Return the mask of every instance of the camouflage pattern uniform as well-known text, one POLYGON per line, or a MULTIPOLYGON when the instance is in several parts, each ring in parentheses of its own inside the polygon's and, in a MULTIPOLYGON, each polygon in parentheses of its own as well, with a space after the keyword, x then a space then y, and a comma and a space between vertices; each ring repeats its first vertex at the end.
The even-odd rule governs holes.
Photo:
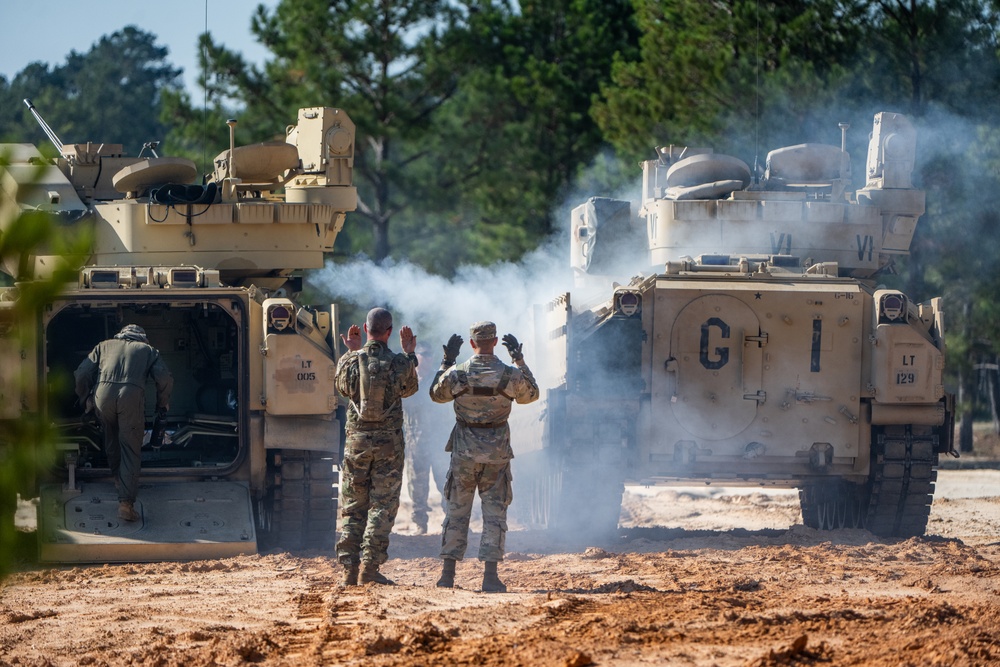
POLYGON ((77 396, 86 403, 92 392, 96 413, 103 426, 106 452, 120 502, 134 503, 137 497, 141 460, 141 450, 145 427, 145 388, 147 377, 152 377, 156 386, 156 405, 158 410, 164 410, 168 407, 174 379, 156 349, 148 344, 145 332, 137 325, 127 325, 113 338, 99 343, 81 363, 74 373, 77 396))
MULTIPOLYGON (((456 421, 446 448, 451 452, 451 463, 445 486, 446 517, 443 529, 441 556, 446 559, 462 560, 467 547, 469 522, 476 490, 480 496, 483 518, 483 529, 478 558, 488 562, 502 561, 505 551, 506 515, 512 496, 510 462, 514 457, 510 442, 510 431, 507 422, 513 402, 527 404, 539 399, 539 389, 531 372, 523 360, 518 360, 517 367, 505 365, 495 354, 476 354, 466 362, 438 371, 430 391, 433 400, 441 403, 453 401, 456 421)), ((496 336, 493 323, 479 323, 493 328, 490 337, 496 336)))
POLYGON ((402 398, 413 395, 418 390, 418 379, 415 371, 416 356, 393 353, 384 342, 370 340, 359 350, 346 353, 338 363, 335 382, 337 390, 349 400, 341 489, 341 534, 337 544, 338 559, 345 565, 356 564, 360 561, 378 566, 386 562, 389 539, 398 508, 404 461, 404 451, 402 398), (383 378, 373 383, 385 385, 369 388, 367 395, 373 397, 379 392, 383 393, 378 419, 373 421, 362 419, 362 380, 360 366, 363 354, 367 357, 370 370, 378 363, 387 371, 383 378))

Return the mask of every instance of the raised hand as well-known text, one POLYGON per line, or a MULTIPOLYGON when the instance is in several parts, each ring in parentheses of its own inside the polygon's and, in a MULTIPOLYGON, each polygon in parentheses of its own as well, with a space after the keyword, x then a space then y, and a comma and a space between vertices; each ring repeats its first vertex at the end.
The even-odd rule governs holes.
POLYGON ((448 343, 443 346, 444 357, 443 360, 443 365, 450 366, 455 364, 464 341, 462 337, 457 334, 453 334, 449 339, 448 343))
POLYGON ((361 349, 361 328, 356 324, 349 327, 347 335, 341 334, 341 338, 346 347, 351 351, 355 351, 361 349))
POLYGON ((409 354, 415 351, 417 340, 409 326, 402 326, 399 332, 400 343, 403 352, 409 354))
POLYGON ((508 333, 503 336, 502 341, 503 344, 507 349, 510 354, 512 361, 516 362, 523 359, 523 355, 522 350, 523 344, 521 344, 517 341, 516 337, 508 333))

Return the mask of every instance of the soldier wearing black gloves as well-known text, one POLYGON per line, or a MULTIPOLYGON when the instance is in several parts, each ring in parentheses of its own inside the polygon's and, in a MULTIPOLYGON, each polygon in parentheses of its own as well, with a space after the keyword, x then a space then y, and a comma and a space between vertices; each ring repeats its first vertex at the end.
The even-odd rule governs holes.
POLYGON ((438 587, 453 587, 456 561, 464 557, 473 502, 477 490, 480 496, 483 515, 483 532, 478 556, 485 564, 482 592, 506 592, 506 586, 498 577, 497 564, 504 556, 507 508, 512 500, 510 461, 513 457, 507 420, 513 403, 526 404, 539 398, 538 386, 523 359, 520 343, 509 333, 502 338, 515 366, 505 365, 493 352, 497 342, 495 323, 479 321, 470 328, 470 344, 476 354, 464 363, 455 365, 463 342, 462 337, 454 333, 444 347, 444 359, 430 390, 431 398, 438 403, 453 401, 456 421, 446 448, 451 454, 451 463, 444 489, 446 517, 443 529, 441 557, 445 560, 438 587))

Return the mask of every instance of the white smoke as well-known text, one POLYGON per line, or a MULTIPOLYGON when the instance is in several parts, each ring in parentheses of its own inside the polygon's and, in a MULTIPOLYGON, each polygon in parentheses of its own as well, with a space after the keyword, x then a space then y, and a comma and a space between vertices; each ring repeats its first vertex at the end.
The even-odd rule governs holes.
MULTIPOLYGON (((451 279, 435 275, 407 261, 388 261, 380 266, 364 256, 344 264, 327 263, 324 269, 311 273, 309 282, 337 300, 346 300, 365 309, 380 306, 391 310, 396 330, 405 325, 411 327, 419 342, 427 343, 434 355, 454 332, 468 340, 470 324, 484 319, 496 322, 499 337, 511 332, 524 344, 526 357, 535 351, 528 349, 533 333, 532 310, 534 305, 546 302, 572 287, 572 277, 563 240, 554 238, 516 263, 502 262, 489 266, 462 266, 451 279)), ((340 329, 345 330, 350 323, 343 322, 340 329)))

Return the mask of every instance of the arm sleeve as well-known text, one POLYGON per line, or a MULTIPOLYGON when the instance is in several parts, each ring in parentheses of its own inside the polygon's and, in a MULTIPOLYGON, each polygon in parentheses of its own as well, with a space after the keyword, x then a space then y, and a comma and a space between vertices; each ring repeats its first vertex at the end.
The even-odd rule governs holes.
POLYGON ((517 366, 521 376, 516 384, 515 399, 518 404, 527 404, 533 402, 539 398, 540 394, 539 388, 533 375, 527 365, 523 363, 517 366))
POLYGON ((359 392, 359 376, 357 362, 357 352, 351 351, 342 356, 339 361, 336 371, 335 380, 335 388, 340 395, 353 401, 359 392))
POLYGON ((436 373, 430 388, 430 396, 433 401, 437 403, 445 403, 454 399, 452 381, 454 374, 451 369, 439 369, 436 373))
POLYGON ((413 395, 418 391, 419 385, 415 361, 406 355, 398 355, 397 358, 401 360, 401 365, 403 369, 400 378, 400 395, 402 399, 413 395))

